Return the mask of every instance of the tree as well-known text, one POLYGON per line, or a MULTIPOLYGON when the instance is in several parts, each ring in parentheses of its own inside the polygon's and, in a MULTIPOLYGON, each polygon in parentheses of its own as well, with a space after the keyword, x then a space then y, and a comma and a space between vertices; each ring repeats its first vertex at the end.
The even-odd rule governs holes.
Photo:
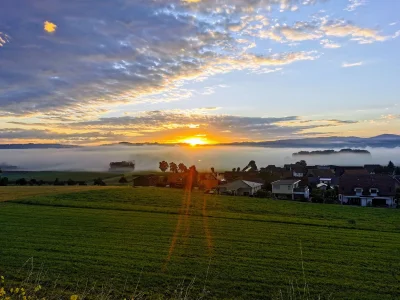
POLYGON ((6 177, 1 177, 0 180, 0 186, 7 186, 8 184, 8 178, 6 177))
POLYGON ((98 178, 94 180, 94 185, 102 186, 106 186, 106 183, 100 178, 98 178))
POLYGON ((249 163, 250 169, 250 171, 258 171, 258 168, 255 161, 253 160, 252 159, 249 163))
POLYGON ((237 170, 238 173, 239 171, 240 173, 241 169, 239 166, 236 170, 237 170))
POLYGON ((72 186, 77 184, 76 183, 74 180, 70 179, 68 179, 67 184, 68 186, 72 186))
POLYGON ((232 172, 236 172, 236 168, 234 168, 233 167, 232 172))
POLYGON ((389 171, 389 172, 393 172, 395 170, 395 166, 393 162, 391 161, 390 160, 387 167, 389 171))
POLYGON ((211 167, 211 171, 214 175, 215 172, 215 168, 213 167, 211 167))
POLYGON ((307 162, 305 160, 301 160, 298 162, 296 162, 296 164, 306 167, 307 166, 307 162))
POLYGON ((188 169, 183 163, 179 163, 178 167, 179 171, 179 172, 184 173, 188 171, 188 169))
POLYGON ((178 165, 177 167, 176 163, 172 162, 169 164, 170 171, 174 173, 178 173, 178 165))
POLYGON ((167 162, 165 161, 161 161, 163 162, 159 162, 159 168, 162 172, 166 172, 166 170, 167 170, 169 166, 167 162))
POLYGON ((28 182, 27 181, 25 178, 20 178, 22 179, 18 179, 16 182, 17 185, 25 186, 28 182))
POLYGON ((323 203, 324 199, 324 191, 319 189, 313 189, 311 193, 311 196, 312 202, 317 203, 323 203))
POLYGON ((400 175, 400 167, 396 167, 395 170, 395 175, 400 175))
POLYGON ((119 179, 119 183, 123 184, 124 183, 128 183, 127 178, 126 180, 125 176, 123 176, 119 179))

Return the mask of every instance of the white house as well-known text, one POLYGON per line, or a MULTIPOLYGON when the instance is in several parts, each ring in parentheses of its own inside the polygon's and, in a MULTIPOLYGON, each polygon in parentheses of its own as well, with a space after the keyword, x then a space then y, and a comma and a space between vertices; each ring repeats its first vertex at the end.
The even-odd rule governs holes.
POLYGON ((343 204, 349 205, 368 206, 391 207, 396 207, 396 186, 395 179, 387 175, 369 174, 367 175, 345 175, 341 176, 339 186, 339 201, 343 204))
POLYGON ((223 193, 228 193, 234 195, 243 196, 247 196, 254 195, 257 191, 261 189, 263 185, 262 183, 253 182, 244 180, 238 180, 222 185, 218 186, 218 190, 220 194, 223 193))
POLYGON ((280 198, 292 199, 292 200, 305 198, 303 199, 309 199, 309 190, 307 186, 303 187, 299 187, 300 180, 296 179, 288 179, 284 180, 280 180, 273 182, 272 183, 272 193, 275 197, 280 198))

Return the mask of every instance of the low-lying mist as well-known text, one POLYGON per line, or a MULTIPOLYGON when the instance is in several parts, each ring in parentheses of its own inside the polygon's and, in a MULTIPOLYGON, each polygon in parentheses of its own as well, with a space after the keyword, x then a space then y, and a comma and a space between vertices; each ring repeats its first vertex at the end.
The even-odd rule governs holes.
POLYGON ((281 166, 286 163, 291 163, 304 158, 310 164, 362 165, 374 163, 387 164, 390 159, 396 164, 400 164, 400 148, 389 149, 383 148, 368 148, 372 155, 352 154, 316 155, 292 157, 292 153, 308 149, 247 147, 221 146, 217 147, 209 146, 204 147, 158 146, 103 146, 101 147, 92 147, 65 149, 52 149, 0 150, 0 164, 16 165, 22 170, 36 170, 93 171, 107 171, 111 161, 135 160, 137 171, 147 170, 156 171, 160 161, 164 160, 168 162, 183 163, 189 166, 195 164, 199 170, 209 170, 211 166, 219 170, 229 170, 237 167, 244 168, 250 160, 255 160, 258 167, 264 167, 270 164, 281 166))

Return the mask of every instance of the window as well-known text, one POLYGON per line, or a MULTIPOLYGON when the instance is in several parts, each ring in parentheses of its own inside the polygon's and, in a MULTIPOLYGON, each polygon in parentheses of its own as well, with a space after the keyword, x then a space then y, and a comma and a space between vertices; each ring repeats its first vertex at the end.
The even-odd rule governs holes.
POLYGON ((370 193, 373 194, 377 194, 378 193, 378 189, 374 188, 372 188, 371 190, 370 188, 370 193))
POLYGON ((288 185, 288 190, 291 190, 291 185, 288 185))
POLYGON ((362 188, 357 188, 356 187, 355 192, 360 194, 361 192, 362 194, 363 190, 362 188))

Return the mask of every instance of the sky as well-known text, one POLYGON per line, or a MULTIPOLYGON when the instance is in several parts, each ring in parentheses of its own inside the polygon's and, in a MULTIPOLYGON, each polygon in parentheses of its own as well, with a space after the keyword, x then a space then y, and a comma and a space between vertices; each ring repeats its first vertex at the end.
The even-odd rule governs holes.
POLYGON ((400 72, 400 16, 400 1, 384 0, 233 0, 40 0, 1 0, 0 5, 0 143, 57 143, 83 145, 95 145, 119 142, 208 143, 256 141, 325 136, 355 136, 366 137, 388 133, 400 134, 400 96, 398 83, 400 72))

